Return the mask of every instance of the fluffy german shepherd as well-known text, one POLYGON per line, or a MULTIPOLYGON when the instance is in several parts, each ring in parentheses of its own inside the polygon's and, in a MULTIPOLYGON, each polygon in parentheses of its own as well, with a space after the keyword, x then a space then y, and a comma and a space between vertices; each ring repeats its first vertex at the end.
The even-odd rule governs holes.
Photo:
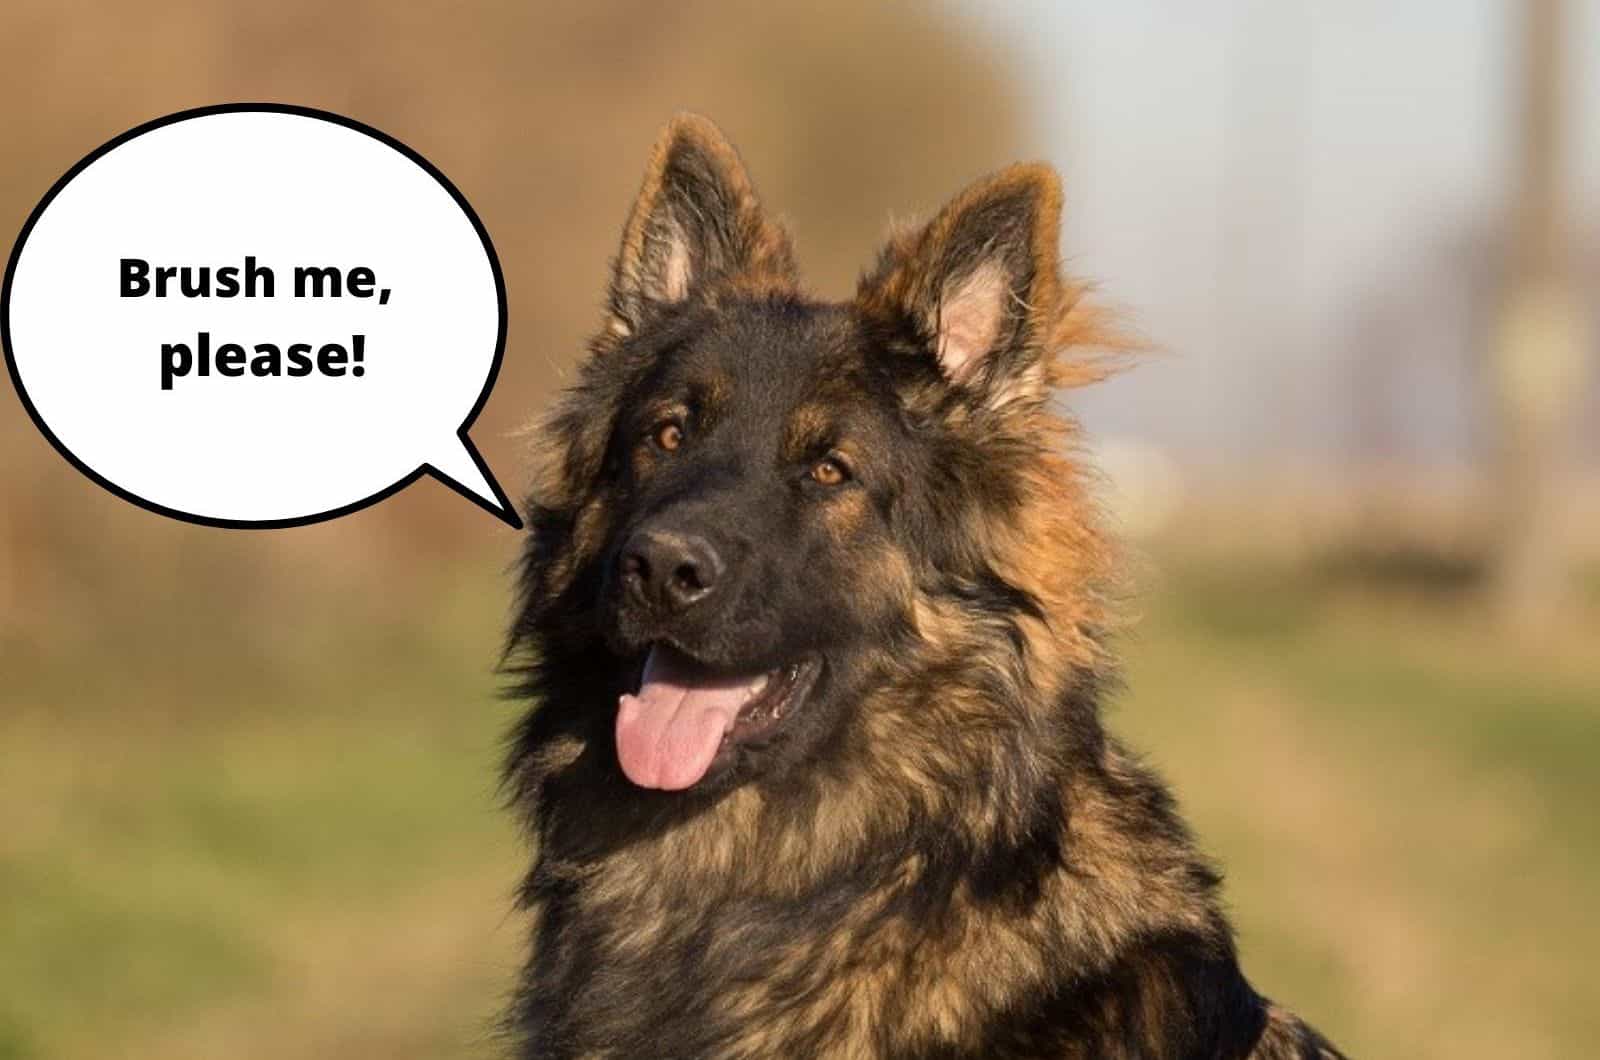
POLYGON ((738 156, 709 121, 679 117, 656 144, 614 266, 606 320, 576 383, 543 424, 510 658, 531 709, 515 733, 506 778, 535 850, 520 898, 532 918, 533 950, 509 1018, 521 1057, 680 1057, 1337 1057, 1315 1031, 1257 994, 1241 975, 1213 869, 1196 851, 1165 787, 1104 732, 1098 704, 1114 670, 1106 645, 1112 564, 1051 391, 1090 381, 1108 329, 1058 270, 1059 180, 1047 166, 1017 165, 967 188, 925 226, 893 237, 848 303, 823 303, 801 293, 786 232, 763 212, 738 156))

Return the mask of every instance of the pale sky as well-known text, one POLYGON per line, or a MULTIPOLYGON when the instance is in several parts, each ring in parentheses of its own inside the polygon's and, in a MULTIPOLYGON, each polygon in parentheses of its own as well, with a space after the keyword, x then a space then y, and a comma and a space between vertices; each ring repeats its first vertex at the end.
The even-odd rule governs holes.
MULTIPOLYGON (((1511 0, 1311 3, 1275 0, 985 4, 967 0, 962 9, 1019 57, 1030 92, 1036 151, 1061 167, 1068 190, 1065 240, 1069 263, 1130 311, 1144 333, 1171 353, 1076 403, 1093 431, 1151 438, 1197 460, 1229 461, 1272 446, 1295 457, 1337 459, 1354 430, 1347 399, 1362 379, 1377 378, 1403 423, 1391 442, 1422 461, 1456 463, 1469 459, 1474 381, 1465 368, 1471 306, 1449 275, 1466 260, 1441 249, 1446 242, 1491 223, 1507 190, 1517 37, 1511 0), (1351 366, 1360 306, 1397 302, 1414 364, 1351 366)), ((1600 228, 1600 0, 1575 0, 1569 59, 1574 198, 1591 234, 1600 228)))

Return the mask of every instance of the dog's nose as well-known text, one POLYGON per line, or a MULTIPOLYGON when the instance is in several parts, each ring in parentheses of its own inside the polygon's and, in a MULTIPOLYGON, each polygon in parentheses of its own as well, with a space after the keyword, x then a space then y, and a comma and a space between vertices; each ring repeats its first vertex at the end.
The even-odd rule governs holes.
POLYGON ((681 612, 710 595, 722 574, 722 561, 714 547, 704 537, 663 531, 639 531, 629 539, 619 558, 620 575, 628 593, 666 613, 681 612))

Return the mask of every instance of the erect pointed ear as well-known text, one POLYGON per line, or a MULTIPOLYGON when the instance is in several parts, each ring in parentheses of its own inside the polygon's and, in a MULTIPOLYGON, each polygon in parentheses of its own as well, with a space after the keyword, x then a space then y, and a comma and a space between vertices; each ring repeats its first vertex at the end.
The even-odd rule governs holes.
POLYGON ((1047 393, 1047 365, 1055 323, 1064 307, 1058 260, 1061 187, 1054 170, 1043 164, 1014 165, 967 188, 924 227, 895 237, 882 252, 876 268, 862 279, 856 300, 865 313, 906 323, 949 381, 979 391, 993 404, 1047 393))
POLYGON ((612 281, 609 304, 612 331, 625 335, 637 331, 653 308, 684 301, 719 279, 742 275, 792 287, 795 274, 789 238, 780 225, 764 216, 751 182, 735 150, 711 121, 697 115, 681 114, 669 123, 652 151, 643 185, 627 222, 612 281))

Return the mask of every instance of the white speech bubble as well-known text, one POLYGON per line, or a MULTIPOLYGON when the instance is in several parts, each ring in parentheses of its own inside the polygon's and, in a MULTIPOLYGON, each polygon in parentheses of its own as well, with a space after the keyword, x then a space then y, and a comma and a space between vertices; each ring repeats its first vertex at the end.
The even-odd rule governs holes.
POLYGON ((506 307, 503 278, 490 239, 464 198, 435 167, 400 142, 348 118, 307 108, 241 103, 181 112, 132 129, 73 166, 35 208, 12 251, 0 297, 0 331, 12 380, 39 429, 80 471, 121 497, 164 515, 214 526, 267 528, 299 525, 337 517, 382 499, 428 473, 516 528, 522 523, 465 433, 491 390, 504 348, 506 307))

